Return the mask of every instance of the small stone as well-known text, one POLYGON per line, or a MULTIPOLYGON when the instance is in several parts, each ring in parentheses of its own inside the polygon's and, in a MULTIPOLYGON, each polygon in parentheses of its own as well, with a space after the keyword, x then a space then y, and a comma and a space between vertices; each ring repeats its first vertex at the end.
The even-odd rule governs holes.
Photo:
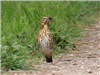
POLYGON ((70 54, 68 55, 73 57, 74 55, 75 54, 70 54))
POLYGON ((14 75, 18 75, 16 72, 14 75))
POLYGON ((55 75, 55 73, 52 73, 52 75, 55 75))
POLYGON ((85 53, 88 53, 88 51, 85 51, 85 53))
POLYGON ((89 73, 91 73, 93 72, 89 69, 85 70, 89 73))
POLYGON ((99 57, 99 62, 100 60, 100 55, 99 57))
POLYGON ((99 23, 100 25, 100 22, 98 22, 99 23))
POLYGON ((98 49, 100 49, 100 43, 98 46, 98 49))
POLYGON ((80 68, 84 69, 84 67, 82 65, 80 68))
POLYGON ((57 71, 52 71, 52 75, 53 74, 57 71))
POLYGON ((93 49, 93 46, 89 46, 89 49, 93 49))
POLYGON ((73 63, 73 65, 77 65, 77 63, 73 63))
POLYGON ((96 28, 99 28, 100 26, 98 25, 96 25, 96 28))
POLYGON ((92 71, 87 72, 90 73, 92 73, 92 71))

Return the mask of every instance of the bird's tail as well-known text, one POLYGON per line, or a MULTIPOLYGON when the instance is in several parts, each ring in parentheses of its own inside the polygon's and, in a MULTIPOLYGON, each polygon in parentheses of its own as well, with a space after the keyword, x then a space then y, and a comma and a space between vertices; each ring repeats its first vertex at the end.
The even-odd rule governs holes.
POLYGON ((52 57, 52 55, 48 57, 48 56, 45 55, 46 59, 47 64, 48 63, 53 62, 52 57))

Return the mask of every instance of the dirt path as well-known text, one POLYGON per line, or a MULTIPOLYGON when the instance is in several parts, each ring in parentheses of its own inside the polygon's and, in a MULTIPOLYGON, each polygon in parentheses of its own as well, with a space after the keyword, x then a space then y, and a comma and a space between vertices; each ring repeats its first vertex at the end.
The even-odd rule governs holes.
MULTIPOLYGON (((87 35, 87 37, 80 39, 80 43, 77 44, 77 49, 73 51, 71 51, 68 53, 61 54, 59 58, 58 59, 54 59, 54 63, 52 64, 44 63, 40 65, 34 65, 36 69, 37 67, 38 71, 19 71, 15 72, 17 71, 12 71, 11 72, 10 71, 11 75, 100 75, 100 22, 96 23, 98 24, 94 24, 90 25, 90 28, 89 29, 85 29, 85 31, 87 35)), ((3 74, 1 75, 5 75, 7 74, 3 74)))

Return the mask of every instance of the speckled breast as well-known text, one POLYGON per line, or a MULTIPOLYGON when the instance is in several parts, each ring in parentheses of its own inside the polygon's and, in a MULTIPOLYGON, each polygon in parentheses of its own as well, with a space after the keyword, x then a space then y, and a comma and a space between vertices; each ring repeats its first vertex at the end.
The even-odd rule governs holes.
POLYGON ((49 41, 49 37, 47 35, 44 39, 44 40, 41 41, 39 50, 44 54, 48 54, 52 52, 53 50, 49 41))

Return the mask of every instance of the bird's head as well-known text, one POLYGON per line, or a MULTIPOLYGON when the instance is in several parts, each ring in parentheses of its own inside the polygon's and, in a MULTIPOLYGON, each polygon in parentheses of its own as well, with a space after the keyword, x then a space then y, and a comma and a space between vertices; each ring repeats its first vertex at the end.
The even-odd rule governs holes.
POLYGON ((50 20, 54 19, 51 17, 44 17, 41 19, 41 23, 46 24, 48 24, 50 20))
POLYGON ((46 24, 48 27, 49 22, 54 18, 56 17, 43 17, 41 20, 41 27, 44 27, 46 24))

